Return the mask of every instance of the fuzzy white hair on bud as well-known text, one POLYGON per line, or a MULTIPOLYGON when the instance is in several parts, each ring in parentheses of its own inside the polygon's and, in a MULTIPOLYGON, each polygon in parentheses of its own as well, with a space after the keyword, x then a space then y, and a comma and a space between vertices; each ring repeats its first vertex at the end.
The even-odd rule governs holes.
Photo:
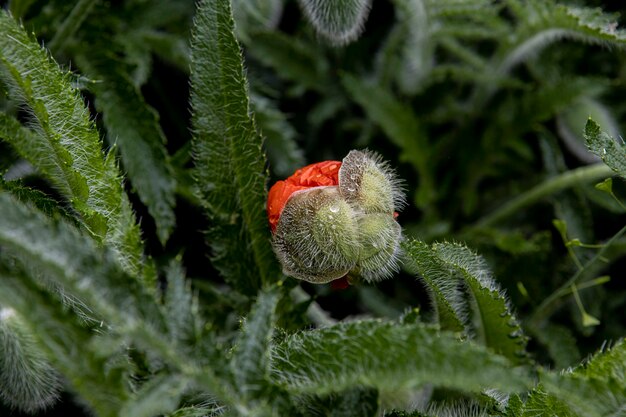
POLYGON ((358 257, 358 237, 356 218, 352 208, 341 196, 336 185, 327 187, 317 187, 296 192, 288 200, 283 210, 274 235, 273 246, 286 274, 312 283, 326 283, 346 275, 354 266, 358 257))
POLYGON ((338 186, 315 187, 293 193, 286 202, 278 222, 273 241, 273 247, 286 275, 314 283, 326 283, 347 275, 361 278, 369 282, 374 282, 391 276, 399 267, 401 228, 395 219, 396 211, 402 207, 405 201, 401 183, 394 171, 379 155, 372 152, 352 150, 343 160, 338 175, 338 186))
POLYGON ((299 0, 304 13, 317 32, 333 45, 342 46, 347 44, 356 39, 362 32, 371 7, 371 0, 299 0))
POLYGON ((356 272, 367 281, 377 281, 381 279, 389 277, 399 269, 399 259, 401 235, 401 228, 391 215, 381 213, 375 213, 363 216, 358 222, 359 230, 360 254, 356 272))
POLYGON ((339 185, 341 193, 347 201, 357 206, 366 213, 392 213, 402 208, 405 204, 405 198, 401 181, 397 176, 395 172, 381 156, 371 151, 352 150, 343 160, 339 173, 339 185))

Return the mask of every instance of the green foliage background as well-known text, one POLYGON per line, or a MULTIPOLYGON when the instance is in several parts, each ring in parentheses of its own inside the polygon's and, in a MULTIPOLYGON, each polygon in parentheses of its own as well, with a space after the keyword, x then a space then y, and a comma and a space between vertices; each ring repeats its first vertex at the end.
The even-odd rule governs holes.
POLYGON ((620 2, 529 0, 200 0, 59 1, 10 0, 0 15, 0 415, 197 416, 619 416, 626 411, 626 311, 625 256, 626 149, 621 134, 626 119, 623 8, 620 2), (285 278, 272 252, 265 210, 267 186, 307 163, 341 158, 354 148, 369 148, 383 155, 405 181, 409 204, 401 214, 404 268, 393 279, 338 291, 285 278))

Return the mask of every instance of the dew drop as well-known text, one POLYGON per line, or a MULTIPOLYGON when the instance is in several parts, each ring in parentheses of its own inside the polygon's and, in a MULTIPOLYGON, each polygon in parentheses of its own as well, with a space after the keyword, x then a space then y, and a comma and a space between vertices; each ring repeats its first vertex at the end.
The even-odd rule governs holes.
POLYGON ((331 205, 329 208, 329 209, 332 213, 336 213, 339 212, 339 205, 331 205))
POLYGON ((348 186, 347 189, 349 192, 354 192, 356 190, 355 187, 351 186, 348 186))

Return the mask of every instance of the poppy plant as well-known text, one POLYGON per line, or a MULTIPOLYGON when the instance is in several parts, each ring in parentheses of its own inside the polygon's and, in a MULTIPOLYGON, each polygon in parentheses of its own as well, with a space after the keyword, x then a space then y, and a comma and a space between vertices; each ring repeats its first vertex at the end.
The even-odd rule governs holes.
POLYGON ((376 154, 368 151, 352 151, 341 161, 326 161, 312 164, 298 170, 290 177, 273 185, 269 192, 267 208, 269 221, 273 236, 273 247, 286 275, 314 283, 325 283, 348 277, 348 281, 361 278, 367 281, 375 281, 389 276, 398 268, 399 248, 401 237, 401 228, 396 221, 397 211, 404 201, 404 196, 394 171, 376 154))

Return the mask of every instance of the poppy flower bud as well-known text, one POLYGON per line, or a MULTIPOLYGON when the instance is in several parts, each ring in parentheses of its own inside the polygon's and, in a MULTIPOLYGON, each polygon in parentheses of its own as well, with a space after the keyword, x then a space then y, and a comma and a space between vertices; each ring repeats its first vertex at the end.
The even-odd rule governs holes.
POLYGON ((356 205, 366 213, 392 213, 404 205, 404 195, 401 189, 400 182, 397 178, 394 171, 375 153, 364 151, 352 150, 343 160, 339 173, 339 186, 342 194, 346 200, 356 205))
POLYGON ((399 247, 401 239, 401 229, 395 218, 404 198, 399 181, 394 172, 378 155, 367 151, 351 151, 342 162, 326 161, 304 167, 285 180, 277 182, 270 190, 268 198, 268 217, 273 234, 273 246, 285 274, 314 283, 326 283, 346 276, 363 278, 368 281, 374 281, 390 276, 392 272, 398 269, 399 247))
POLYGON ((291 195, 282 212, 274 235, 273 246, 286 274, 312 283, 325 283, 343 277, 355 266, 359 253, 358 237, 356 217, 352 208, 341 196, 336 186, 327 186, 298 191, 291 195))
POLYGON ((374 281, 391 276, 393 272, 398 270, 399 266, 398 264, 401 236, 401 227, 392 216, 385 213, 373 213, 362 216, 358 221, 359 237, 360 249, 359 258, 355 272, 367 281, 374 281))

